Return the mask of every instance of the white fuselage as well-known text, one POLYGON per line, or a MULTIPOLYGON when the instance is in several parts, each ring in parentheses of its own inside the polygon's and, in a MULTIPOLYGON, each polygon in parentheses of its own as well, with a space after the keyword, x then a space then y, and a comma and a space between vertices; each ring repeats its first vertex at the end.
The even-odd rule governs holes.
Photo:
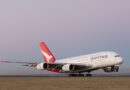
POLYGON ((105 52, 100 52, 93 54, 84 55, 76 57, 65 59, 57 60, 56 63, 67 63, 72 64, 83 65, 90 66, 88 65, 92 66, 91 69, 100 68, 107 67, 115 65, 119 65, 119 64, 123 63, 123 59, 119 56, 120 55, 114 52, 108 51, 105 52))
POLYGON ((76 57, 65 59, 58 60, 55 62, 49 63, 51 62, 43 63, 38 64, 36 68, 40 70, 43 69, 55 72, 66 73, 71 73, 86 72, 90 72, 94 70, 101 69, 102 69, 106 72, 110 72, 115 71, 117 72, 119 68, 119 65, 123 63, 123 60, 119 54, 111 51, 103 51, 105 52, 100 52, 92 54, 84 55, 76 57))

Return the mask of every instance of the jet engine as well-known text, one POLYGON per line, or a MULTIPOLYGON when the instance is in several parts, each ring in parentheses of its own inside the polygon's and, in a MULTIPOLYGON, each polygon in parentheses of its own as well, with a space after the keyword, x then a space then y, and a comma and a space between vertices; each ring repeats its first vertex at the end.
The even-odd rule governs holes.
POLYGON ((119 68, 119 66, 112 66, 110 67, 105 67, 103 70, 106 72, 118 72, 119 68))
POLYGON ((75 66, 70 64, 66 64, 62 66, 62 70, 67 72, 68 71, 73 71, 75 68, 75 66))
POLYGON ((47 63, 41 63, 39 64, 35 67, 39 70, 44 70, 42 69, 47 70, 49 68, 55 68, 55 65, 47 63))
POLYGON ((39 64, 35 67, 39 70, 42 70, 45 69, 43 70, 48 69, 49 65, 46 63, 41 63, 39 64))
POLYGON ((44 63, 41 63, 39 64, 35 67, 39 70, 43 70, 44 69, 43 65, 44 67, 44 63))

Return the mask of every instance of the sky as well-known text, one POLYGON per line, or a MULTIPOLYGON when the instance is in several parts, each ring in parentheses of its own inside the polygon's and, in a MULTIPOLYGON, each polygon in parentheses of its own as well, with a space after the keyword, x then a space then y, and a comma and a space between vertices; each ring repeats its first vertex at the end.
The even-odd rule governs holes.
MULTIPOLYGON (((130 62, 129 57, 130 59, 130 39, 129 41, 130 35, 130 9, 129 0, 72 0, 0 0, 0 60, 18 61, 35 62, 33 61, 43 62, 42 55, 39 48, 39 42, 44 41, 55 55, 57 59, 59 59, 77 56, 79 55, 92 53, 102 51, 114 51, 118 53, 123 57, 124 61, 123 67, 123 71, 127 71, 130 70, 129 66, 130 62)), ((0 75, 6 75, 13 74, 20 75, 43 74, 49 73, 44 71, 37 71, 36 69, 25 67, 15 64, 0 64, 0 75)))

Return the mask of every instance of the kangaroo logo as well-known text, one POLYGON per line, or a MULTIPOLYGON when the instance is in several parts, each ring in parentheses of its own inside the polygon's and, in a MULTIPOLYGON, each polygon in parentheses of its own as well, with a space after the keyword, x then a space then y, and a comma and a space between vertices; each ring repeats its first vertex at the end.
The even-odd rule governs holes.
POLYGON ((51 62, 49 60, 53 58, 53 56, 51 55, 49 55, 45 52, 41 50, 42 54, 43 54, 47 61, 47 62, 51 62))

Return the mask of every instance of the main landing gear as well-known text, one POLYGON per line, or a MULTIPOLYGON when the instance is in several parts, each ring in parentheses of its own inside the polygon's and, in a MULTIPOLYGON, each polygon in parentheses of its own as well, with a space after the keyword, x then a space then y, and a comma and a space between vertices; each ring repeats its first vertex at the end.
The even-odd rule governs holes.
POLYGON ((85 74, 85 77, 91 77, 93 75, 91 74, 85 74))
POLYGON ((72 77, 91 77, 93 75, 89 73, 83 73, 85 74, 81 73, 83 74, 79 73, 71 73, 67 76, 72 77))

